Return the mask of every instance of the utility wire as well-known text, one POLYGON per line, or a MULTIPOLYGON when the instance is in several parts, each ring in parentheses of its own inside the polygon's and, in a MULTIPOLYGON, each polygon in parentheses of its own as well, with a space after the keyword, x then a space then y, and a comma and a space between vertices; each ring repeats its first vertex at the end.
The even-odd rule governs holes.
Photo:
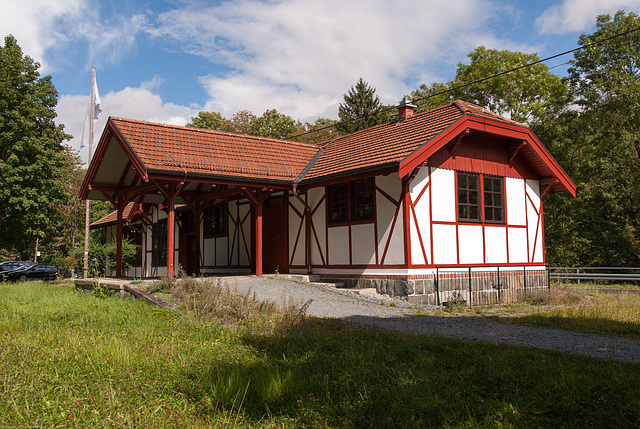
MULTIPOLYGON (((483 82, 538 64, 587 48, 604 43, 609 41, 635 32, 640 31, 640 27, 636 27, 621 33, 569 50, 508 70, 486 77, 478 79, 470 83, 466 83, 412 100, 412 102, 419 102, 437 96, 441 95, 466 87, 483 82)), ((292 139, 334 127, 338 124, 336 123, 290 137, 292 139)), ((389 106, 375 113, 377 115, 395 108, 395 106, 389 106)), ((558 67, 569 63, 569 61, 550 68, 549 69, 558 67)), ((364 117, 356 119, 359 120, 365 119, 370 115, 365 115, 364 117)))

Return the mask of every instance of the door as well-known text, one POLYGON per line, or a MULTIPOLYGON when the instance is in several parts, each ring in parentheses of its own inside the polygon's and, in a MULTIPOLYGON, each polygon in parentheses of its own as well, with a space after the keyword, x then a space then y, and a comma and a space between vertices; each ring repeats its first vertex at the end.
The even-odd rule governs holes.
POLYGON ((266 221, 263 238, 264 242, 263 247, 263 264, 265 273, 288 273, 288 267, 288 200, 285 194, 285 196, 267 200, 265 203, 266 221))

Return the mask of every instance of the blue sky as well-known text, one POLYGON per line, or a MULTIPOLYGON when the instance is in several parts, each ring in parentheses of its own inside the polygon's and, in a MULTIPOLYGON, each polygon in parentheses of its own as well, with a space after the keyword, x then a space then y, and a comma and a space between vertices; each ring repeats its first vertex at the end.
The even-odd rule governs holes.
MULTIPOLYGON (((66 131, 75 137, 67 144, 79 150, 91 81, 91 65, 96 67, 98 85, 104 111, 96 126, 99 135, 108 115, 180 125, 184 125, 201 110, 215 110, 230 118, 238 110, 249 110, 258 116, 271 107, 302 121, 312 121, 319 117, 335 117, 343 94, 361 77, 374 87, 384 103, 395 103, 420 85, 452 79, 458 62, 467 62, 466 54, 482 44, 490 48, 537 52, 542 58, 576 47, 579 34, 593 32, 597 15, 621 10, 640 12, 640 0, 458 0, 446 2, 439 0, 248 0, 222 1, 174 0, 4 0, 0 17, 0 35, 14 34, 24 53, 41 63, 41 74, 50 74, 59 93, 57 122, 65 125, 66 131)), ((567 62, 571 55, 547 63, 551 67, 567 62)), ((567 65, 561 65, 552 71, 563 75, 567 65)))

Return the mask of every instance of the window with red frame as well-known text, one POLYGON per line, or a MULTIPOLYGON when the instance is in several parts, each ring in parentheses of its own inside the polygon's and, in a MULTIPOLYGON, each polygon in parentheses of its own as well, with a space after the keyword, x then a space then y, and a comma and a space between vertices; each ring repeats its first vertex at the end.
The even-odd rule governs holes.
POLYGON ((504 192, 503 179, 498 177, 486 176, 479 174, 457 173, 458 220, 464 222, 478 222, 483 221, 489 223, 500 223, 504 222, 504 192), (483 200, 480 197, 482 194, 483 200))
POLYGON ((362 221, 373 220, 375 215, 374 208, 374 183, 372 178, 331 185, 327 187, 328 211, 328 223, 332 224, 339 223, 345 223, 353 221, 362 221))

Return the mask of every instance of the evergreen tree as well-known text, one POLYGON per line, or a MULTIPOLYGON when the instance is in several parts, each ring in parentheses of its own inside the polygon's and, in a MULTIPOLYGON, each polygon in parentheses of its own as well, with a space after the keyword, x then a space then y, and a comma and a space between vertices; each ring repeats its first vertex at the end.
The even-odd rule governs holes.
POLYGON ((374 93, 377 91, 361 78, 360 78, 354 87, 352 87, 343 97, 345 102, 340 104, 338 113, 340 120, 336 125, 337 130, 346 133, 350 133, 370 127, 384 122, 380 114, 382 107, 379 97, 374 93))
POLYGON ((50 237, 55 221, 55 205, 65 202, 68 198, 62 178, 68 170, 70 160, 65 156, 64 140, 71 137, 64 133, 63 126, 55 124, 57 97, 57 92, 51 81, 51 76, 40 77, 38 70, 40 65, 24 54, 12 35, 5 37, 4 47, 0 47, 0 248, 8 249, 25 254, 32 251, 37 237, 46 239, 50 237))

